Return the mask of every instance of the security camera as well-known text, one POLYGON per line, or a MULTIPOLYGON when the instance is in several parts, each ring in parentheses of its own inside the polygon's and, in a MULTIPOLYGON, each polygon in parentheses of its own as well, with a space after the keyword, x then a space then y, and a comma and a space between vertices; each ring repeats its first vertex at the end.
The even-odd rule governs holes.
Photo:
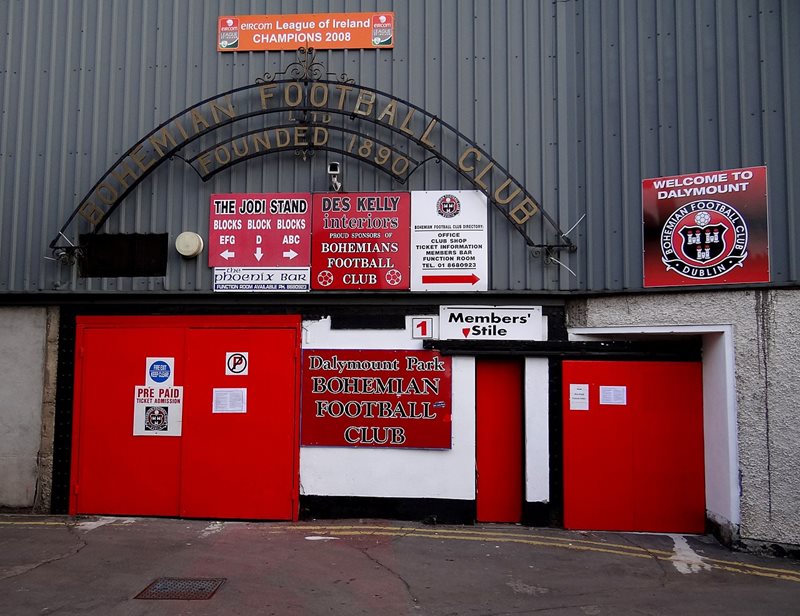
POLYGON ((342 184, 339 179, 340 167, 340 162, 328 162, 328 173, 330 180, 330 189, 336 192, 341 192, 342 188, 342 184))

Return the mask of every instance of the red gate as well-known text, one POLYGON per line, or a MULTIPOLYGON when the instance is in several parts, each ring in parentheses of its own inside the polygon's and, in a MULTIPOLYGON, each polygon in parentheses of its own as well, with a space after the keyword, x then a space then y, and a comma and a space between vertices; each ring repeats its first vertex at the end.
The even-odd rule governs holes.
MULTIPOLYGON (((70 513, 264 519, 296 519, 298 511, 299 406, 298 402, 300 317, 80 317, 77 325, 75 392, 70 513), (138 395, 146 389, 148 362, 154 358, 166 358, 164 371, 154 377, 170 387, 163 391, 174 398, 154 398, 159 420, 170 421, 170 434, 156 433, 161 423, 150 433, 137 428, 138 395), (178 424, 178 409, 173 403, 177 399, 182 401, 182 421, 178 424)), ((161 389, 154 386, 152 394, 160 395, 161 389)))
POLYGON ((704 461, 701 363, 691 362, 634 362, 564 361, 563 366, 564 493, 564 524, 566 528, 671 532, 703 532, 705 525, 704 461))

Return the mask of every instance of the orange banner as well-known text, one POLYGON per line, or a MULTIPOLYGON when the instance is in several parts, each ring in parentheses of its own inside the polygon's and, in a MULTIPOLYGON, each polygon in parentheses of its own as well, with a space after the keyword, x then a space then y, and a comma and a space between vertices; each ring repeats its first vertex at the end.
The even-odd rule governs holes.
POLYGON ((217 51, 257 51, 292 50, 302 47, 312 47, 316 49, 365 49, 392 48, 394 44, 394 12, 377 13, 352 13, 224 16, 218 19, 217 51))

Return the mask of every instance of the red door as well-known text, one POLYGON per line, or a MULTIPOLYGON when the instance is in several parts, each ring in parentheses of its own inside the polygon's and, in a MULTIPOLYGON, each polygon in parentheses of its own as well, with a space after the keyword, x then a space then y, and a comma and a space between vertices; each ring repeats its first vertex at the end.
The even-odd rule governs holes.
MULTIPOLYGON (((179 438, 165 437, 134 437, 134 387, 145 383, 146 357, 178 357, 183 354, 184 332, 181 328, 159 327, 141 322, 125 328, 103 326, 87 327, 79 324, 76 341, 75 410, 73 418, 72 483, 70 513, 97 513, 123 515, 150 515, 177 516, 179 511, 179 476, 175 470, 179 466, 181 443, 179 438)), ((175 362, 175 383, 182 384, 185 377, 185 365, 181 362, 175 362)))
POLYGON ((705 525, 705 502, 702 393, 702 371, 700 362, 633 362, 565 361, 563 365, 564 523, 566 528, 668 532, 703 532, 705 525))
POLYGON ((100 317, 78 319, 73 440, 71 513, 268 519, 296 519, 298 486, 298 380, 299 317, 100 317), (183 387, 182 423, 179 436, 134 434, 134 389, 145 382, 147 358, 171 358, 174 385, 183 387), (228 356, 239 354, 238 359, 226 370, 228 356), (246 374, 242 369, 242 357, 247 359, 246 374))
POLYGON ((188 356, 183 450, 181 472, 181 517, 200 517, 263 519, 291 519, 296 508, 295 486, 296 428, 295 422, 297 332, 293 329, 191 329, 188 333, 187 346, 188 356), (232 353, 246 359, 247 369, 235 365, 234 370, 226 370, 226 362, 232 353))
POLYGON ((515 360, 478 359, 476 363, 476 420, 477 476, 476 480, 477 520, 484 522, 504 522, 511 523, 521 521, 523 493, 523 426, 522 422, 523 378, 522 362, 515 360))

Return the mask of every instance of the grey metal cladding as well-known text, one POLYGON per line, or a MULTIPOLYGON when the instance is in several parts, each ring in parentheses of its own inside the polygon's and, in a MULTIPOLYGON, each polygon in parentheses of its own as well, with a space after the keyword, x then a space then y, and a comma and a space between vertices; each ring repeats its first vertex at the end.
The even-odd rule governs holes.
MULTIPOLYGON (((768 165, 771 275, 774 284, 797 283, 799 274, 800 116, 800 4, 794 0, 438 0, 321 0, 281 1, 143 0, 0 0, 0 292, 181 292, 210 294, 211 278, 205 255, 186 262, 171 250, 166 278, 78 279, 75 267, 47 260, 49 242, 85 194, 120 155, 162 121, 206 97, 252 82, 266 71, 278 71, 294 60, 294 52, 218 53, 214 44, 218 15, 394 10, 397 18, 394 50, 321 51, 317 57, 332 70, 419 105, 473 138, 529 190, 564 231, 586 216, 570 235, 579 250, 552 254, 561 264, 531 250, 503 216, 491 212, 491 289, 499 291, 594 292, 642 289, 641 180, 647 177, 764 164, 768 165)), ((305 163, 288 153, 252 159, 204 182, 177 158, 162 165, 131 193, 105 226, 108 232, 208 233, 208 195, 214 192, 325 190, 326 152, 305 163)), ((470 184, 445 165, 427 164, 405 187, 348 158, 343 169, 349 190, 466 189, 470 184)), ((527 223, 527 232, 536 242, 555 242, 555 231, 539 216, 527 223)))

